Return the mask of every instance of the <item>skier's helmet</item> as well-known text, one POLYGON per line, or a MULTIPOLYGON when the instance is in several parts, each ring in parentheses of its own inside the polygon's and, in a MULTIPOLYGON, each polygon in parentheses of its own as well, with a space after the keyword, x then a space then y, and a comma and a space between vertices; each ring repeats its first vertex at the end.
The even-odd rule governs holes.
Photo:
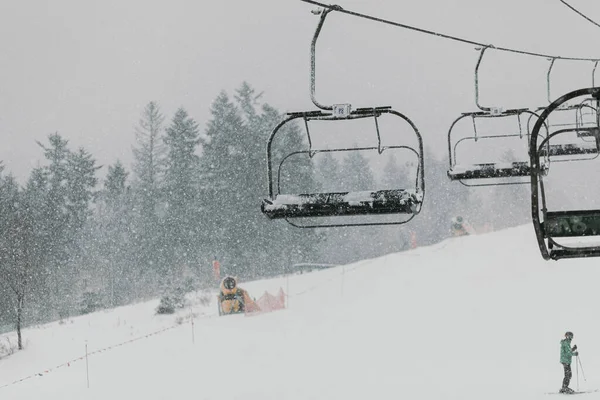
POLYGON ((231 290, 235 288, 236 286, 236 282, 234 278, 229 276, 223 280, 223 286, 227 289, 231 290))
POLYGON ((565 333, 565 337, 568 339, 572 339, 574 335, 573 334, 573 333, 569 331, 565 333))

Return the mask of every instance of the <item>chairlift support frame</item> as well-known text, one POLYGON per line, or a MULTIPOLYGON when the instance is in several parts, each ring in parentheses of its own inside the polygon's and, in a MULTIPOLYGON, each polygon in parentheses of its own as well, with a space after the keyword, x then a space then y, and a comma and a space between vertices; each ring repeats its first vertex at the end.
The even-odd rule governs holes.
POLYGON ((320 103, 316 98, 316 45, 327 15, 332 11, 341 10, 339 6, 319 10, 320 18, 311 42, 310 81, 310 94, 313 104, 321 110, 287 113, 287 117, 274 128, 267 142, 267 171, 269 198, 262 200, 261 211, 271 219, 284 219, 293 226, 300 228, 318 228, 387 225, 397 225, 407 223, 420 213, 425 193, 424 170, 424 149, 422 137, 416 125, 405 115, 388 107, 359 108, 352 110, 350 104, 334 104, 330 106, 320 103), (280 182, 282 166, 289 157, 299 154, 306 154, 311 158, 318 153, 329 152, 375 150, 381 155, 386 149, 406 149, 416 154, 418 161, 414 190, 405 189, 380 190, 369 192, 312 193, 296 195, 282 195, 280 182), (369 147, 323 150, 312 150, 312 141, 308 124, 309 121, 333 121, 363 119, 373 117, 377 136, 377 147, 369 147), (275 188, 273 166, 272 145, 274 138, 284 125, 301 118, 304 122, 309 146, 309 150, 292 152, 284 157, 277 168, 277 192, 275 188), (408 146, 382 146, 378 118, 384 114, 389 114, 400 118, 410 125, 416 137, 418 150, 408 146), (351 223, 299 224, 291 220, 299 218, 328 217, 344 217, 366 215, 388 215, 399 214, 408 215, 407 219, 399 221, 351 223))
MULTIPOLYGON (((592 87, 573 91, 562 96, 550 104, 542 113, 533 128, 530 139, 531 187, 532 204, 531 208, 533 225, 542 257, 546 260, 557 260, 565 258, 575 258, 600 257, 600 245, 582 246, 562 245, 555 239, 558 238, 600 236, 600 210, 584 210, 554 211, 548 210, 540 160, 540 155, 546 142, 553 136, 562 132, 555 132, 539 142, 539 134, 540 130, 552 112, 559 110, 561 106, 570 100, 583 96, 591 96, 596 102, 600 101, 600 88, 592 87)), ((600 144, 600 135, 596 129, 595 137, 597 145, 600 144)), ((600 118, 597 118, 597 125, 600 125, 600 118)))

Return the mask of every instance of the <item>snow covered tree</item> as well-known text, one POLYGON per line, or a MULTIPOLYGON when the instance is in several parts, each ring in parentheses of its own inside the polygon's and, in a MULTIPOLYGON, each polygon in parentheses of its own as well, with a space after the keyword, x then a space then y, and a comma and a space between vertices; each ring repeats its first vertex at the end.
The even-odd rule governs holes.
POLYGON ((123 304, 134 297, 131 293, 133 287, 137 286, 136 271, 140 266, 135 265, 134 260, 135 249, 132 245, 133 239, 132 229, 133 221, 132 203, 127 181, 128 174, 121 162, 117 161, 114 165, 109 166, 107 175, 104 181, 104 188, 99 192, 98 209, 96 214, 92 246, 94 247, 95 253, 92 259, 96 259, 94 267, 89 276, 100 273, 101 287, 93 287, 85 288, 84 295, 84 308, 91 309, 94 303, 100 298, 99 290, 103 288, 111 306, 123 304))
POLYGON ((344 158, 340 172, 343 185, 350 191, 374 190, 376 186, 374 175, 367 158, 359 151, 351 151, 344 158))
POLYGON ((189 116, 185 109, 179 108, 175 114, 170 124, 167 128, 164 140, 167 148, 166 165, 164 184, 164 192, 166 197, 165 244, 172 253, 169 260, 179 265, 184 262, 194 262, 194 256, 197 252, 196 241, 199 231, 198 221, 200 212, 198 195, 199 191, 199 180, 198 173, 199 158, 196 153, 200 141, 199 128, 197 122, 189 116))
POLYGON ((35 255, 36 249, 34 230, 35 228, 31 210, 13 177, 9 176, 0 183, 0 230, 2 234, 0 238, 0 278, 13 294, 12 301, 14 320, 18 338, 18 350, 23 349, 21 330, 26 297, 30 288, 32 273, 36 259, 35 255))
POLYGON ((142 112, 138 125, 135 130, 136 140, 136 145, 133 149, 134 159, 132 188, 133 192, 135 227, 132 233, 135 258, 134 262, 146 281, 151 281, 155 273, 167 263, 163 238, 164 225, 161 217, 164 206, 164 196, 162 190, 165 168, 166 147, 164 141, 164 117, 157 102, 149 102, 142 112))
POLYGON ((157 202, 160 200, 160 185, 164 174, 165 160, 165 153, 166 149, 164 144, 163 129, 164 117, 161 112, 159 105, 155 102, 149 102, 143 110, 139 125, 135 130, 136 138, 136 146, 133 150, 134 158, 134 186, 140 201, 141 214, 151 225, 155 222, 157 202))
POLYGON ((206 243, 209 255, 202 264, 208 266, 213 256, 217 256, 229 272, 234 273, 232 267, 237 259, 242 256, 238 251, 238 246, 234 245, 238 239, 235 235, 236 230, 234 226, 243 211, 240 205, 243 194, 240 190, 239 180, 243 172, 243 166, 240 159, 244 156, 244 151, 238 146, 239 138, 245 134, 245 127, 238 108, 233 104, 226 93, 222 91, 213 102, 211 106, 211 118, 207 124, 203 140, 203 152, 200 165, 201 170, 205 177, 201 185, 201 189, 204 208, 202 219, 207 234, 206 243))
POLYGON ((326 152, 315 155, 316 162, 315 173, 315 178, 321 190, 333 192, 339 192, 344 190, 342 182, 342 178, 340 173, 341 167, 340 162, 335 158, 331 152, 326 152))
MULTIPOLYGON (((243 277, 255 277, 279 272, 289 260, 303 260, 307 253, 308 241, 301 239, 302 235, 312 236, 312 232, 301 233, 283 223, 270 221, 260 212, 260 201, 267 193, 265 144, 274 126, 283 118, 274 108, 259 102, 260 96, 249 84, 244 83, 236 90, 233 100, 222 91, 211 106, 211 120, 207 123, 206 136, 201 163, 205 181, 202 185, 206 216, 205 220, 210 220, 208 226, 215 255, 219 256, 224 273, 236 274, 243 277)), ((307 157, 290 160, 288 167, 293 173, 281 183, 290 191, 305 187, 313 187, 314 174, 311 161, 307 157)), ((306 145, 299 129, 291 125, 281 132, 282 141, 281 148, 292 151, 306 145)), ((274 164, 278 164, 284 152, 274 150, 274 164)))
POLYGON ((72 242, 73 236, 69 228, 70 219, 67 207, 68 203, 67 194, 67 181, 69 170, 68 162, 70 153, 67 140, 63 139, 58 133, 48 135, 48 145, 38 144, 44 151, 44 156, 49 164, 42 168, 47 180, 45 202, 45 214, 43 218, 43 223, 48 233, 44 245, 46 251, 44 263, 46 269, 47 281, 51 288, 52 294, 47 303, 49 308, 53 310, 59 310, 58 304, 62 301, 61 286, 61 277, 69 276, 66 270, 69 260, 69 246, 72 242))
POLYGON ((398 164, 394 153, 390 153, 384 168, 382 182, 382 187, 385 189, 410 189, 415 187, 414 175, 411 175, 409 170, 406 165, 398 164))
POLYGON ((84 225, 91 214, 90 206, 95 194, 94 189, 97 183, 96 171, 102 167, 95 165, 96 161, 93 159, 92 155, 83 148, 79 148, 76 152, 70 153, 67 159, 67 175, 66 186, 67 208, 69 220, 69 227, 71 230, 71 234, 76 234, 84 225))

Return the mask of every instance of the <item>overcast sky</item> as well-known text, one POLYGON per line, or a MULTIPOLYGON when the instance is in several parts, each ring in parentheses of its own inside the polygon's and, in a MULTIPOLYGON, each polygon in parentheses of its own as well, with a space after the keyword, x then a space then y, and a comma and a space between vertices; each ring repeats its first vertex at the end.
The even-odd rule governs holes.
MULTIPOLYGON (((71 141, 72 147, 85 146, 104 166, 120 159, 130 166, 134 132, 141 110, 151 99, 159 102, 168 120, 181 105, 205 128, 211 102, 223 88, 230 93, 245 80, 265 95, 263 99, 282 110, 314 109, 309 96, 309 45, 318 18, 309 12, 316 7, 294 0, 165 1, 145 0, 107 0, 100 2, 76 0, 0 1, 0 159, 22 182, 43 157, 35 141, 44 141, 47 135, 56 131, 71 141)), ((333 12, 323 30, 318 49, 317 94, 321 103, 350 102, 356 106, 390 105, 409 116, 424 134, 426 145, 444 152, 448 127, 461 112, 476 110, 473 95, 473 71, 478 54, 472 46, 387 26, 333 12)), ((337 3, 349 9, 486 43, 563 56, 600 57, 600 29, 580 18, 557 0, 514 0, 492 1, 470 0, 341 0, 337 3)), ((485 59, 482 68, 482 103, 510 108, 546 105, 545 76, 548 60, 496 52, 485 59)), ((592 63, 570 63, 557 61, 552 90, 559 93, 591 84, 592 63)), ((600 22, 600 3, 596 0, 570 0, 572 4, 600 22)))

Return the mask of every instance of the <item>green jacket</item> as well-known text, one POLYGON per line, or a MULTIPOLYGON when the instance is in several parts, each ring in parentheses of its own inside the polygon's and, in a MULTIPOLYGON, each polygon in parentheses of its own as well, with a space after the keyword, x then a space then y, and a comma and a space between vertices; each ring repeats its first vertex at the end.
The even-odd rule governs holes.
POLYGON ((560 343, 561 343, 560 358, 560 363, 564 364, 568 364, 570 365, 572 360, 573 354, 573 352, 570 345, 571 341, 570 339, 562 339, 560 343))

